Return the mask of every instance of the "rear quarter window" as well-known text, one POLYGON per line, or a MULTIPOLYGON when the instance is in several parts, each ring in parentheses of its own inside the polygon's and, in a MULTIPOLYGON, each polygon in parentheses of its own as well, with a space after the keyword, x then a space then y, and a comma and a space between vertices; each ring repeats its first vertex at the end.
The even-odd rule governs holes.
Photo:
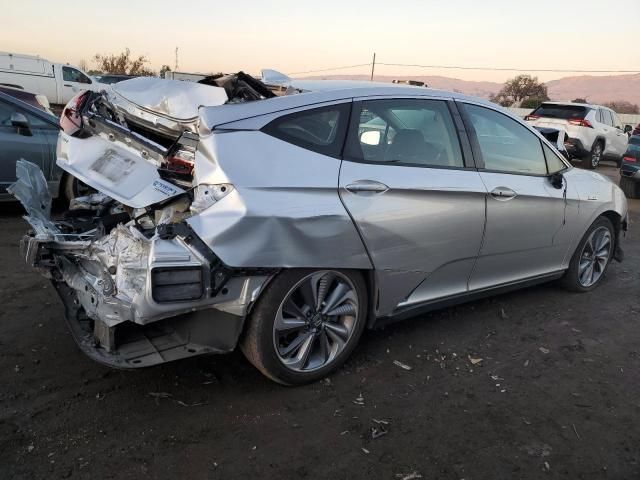
POLYGON ((328 156, 340 157, 346 133, 351 102, 323 107, 310 109, 282 116, 271 122, 262 129, 263 132, 291 144, 328 156))

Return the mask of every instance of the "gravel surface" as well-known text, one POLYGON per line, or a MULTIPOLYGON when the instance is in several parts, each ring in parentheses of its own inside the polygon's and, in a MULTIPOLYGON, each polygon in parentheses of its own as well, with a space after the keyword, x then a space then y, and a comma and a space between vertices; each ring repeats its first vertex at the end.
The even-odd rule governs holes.
MULTIPOLYGON (((571 294, 549 284, 462 305, 396 324, 381 331, 367 332, 345 368, 323 381, 306 387, 288 388, 271 383, 248 364, 240 354, 197 358, 137 371, 117 371, 95 364, 78 350, 64 325, 62 306, 49 282, 28 269, 18 254, 18 240, 26 229, 16 205, 0 204, 0 437, 0 479, 90 478, 94 479, 183 478, 456 479, 628 479, 640 477, 640 231, 640 201, 630 201, 632 226, 624 244, 626 258, 623 264, 613 263, 602 286, 589 294, 571 294)), ((615 176, 613 167, 600 170, 615 176)))

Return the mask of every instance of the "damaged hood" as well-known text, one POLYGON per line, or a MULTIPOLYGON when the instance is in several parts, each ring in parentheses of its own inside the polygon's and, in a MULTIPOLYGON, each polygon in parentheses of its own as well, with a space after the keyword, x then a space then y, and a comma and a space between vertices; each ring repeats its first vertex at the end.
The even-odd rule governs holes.
POLYGON ((145 110, 153 112, 181 121, 193 120, 198 117, 198 110, 200 106, 212 106, 221 105, 227 102, 228 98, 224 88, 184 81, 163 79, 152 77, 140 77, 120 82, 112 86, 112 94, 128 101, 145 110))

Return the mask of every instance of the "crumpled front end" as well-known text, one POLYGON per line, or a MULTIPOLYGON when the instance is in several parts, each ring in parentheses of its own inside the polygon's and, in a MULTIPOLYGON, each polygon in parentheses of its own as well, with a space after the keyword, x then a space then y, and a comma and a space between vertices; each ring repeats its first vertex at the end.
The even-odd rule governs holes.
MULTIPOLYGON (((36 165, 20 159, 17 169, 18 181, 9 189, 25 206, 28 221, 34 229, 21 240, 21 253, 29 264, 51 279, 65 306, 66 318, 74 337, 82 350, 97 361, 121 368, 147 366, 205 353, 227 352, 234 349, 249 308, 273 272, 265 270, 252 271, 232 269, 223 264, 184 222, 158 223, 153 233, 140 227, 143 218, 133 218, 134 210, 100 193, 76 199, 61 220, 51 221, 49 214, 51 201, 43 174, 36 165)), ((175 204, 157 215, 159 221, 180 219, 175 204)))

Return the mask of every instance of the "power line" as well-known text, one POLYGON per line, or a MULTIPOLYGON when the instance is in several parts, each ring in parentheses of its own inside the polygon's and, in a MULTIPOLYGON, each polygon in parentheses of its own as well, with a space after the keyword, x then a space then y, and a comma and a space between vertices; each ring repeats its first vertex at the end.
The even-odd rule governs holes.
MULTIPOLYGON (((522 68, 491 67, 469 66, 441 65, 406 64, 400 63, 388 63, 376 61, 375 65, 402 67, 441 69, 473 70, 490 71, 502 71, 525 72, 571 73, 586 73, 635 74, 640 73, 640 70, 611 70, 597 69, 593 70, 579 69, 558 69, 536 68, 530 68, 526 69, 522 68)), ((325 68, 290 73, 287 75, 297 75, 341 70, 362 67, 369 67, 374 65, 372 62, 360 64, 325 68)))
POLYGON ((437 65, 406 64, 377 62, 378 65, 390 66, 411 67, 425 68, 442 69, 478 70, 493 71, 504 71, 527 72, 543 72, 566 73, 640 73, 640 70, 604 70, 564 69, 555 69, 533 68, 526 69, 520 68, 483 67, 473 66, 459 66, 437 65))
POLYGON ((288 73, 288 75, 295 75, 311 73, 315 73, 328 71, 332 71, 346 69, 359 67, 372 66, 371 62, 368 63, 346 66, 344 66, 336 67, 305 71, 288 73))

